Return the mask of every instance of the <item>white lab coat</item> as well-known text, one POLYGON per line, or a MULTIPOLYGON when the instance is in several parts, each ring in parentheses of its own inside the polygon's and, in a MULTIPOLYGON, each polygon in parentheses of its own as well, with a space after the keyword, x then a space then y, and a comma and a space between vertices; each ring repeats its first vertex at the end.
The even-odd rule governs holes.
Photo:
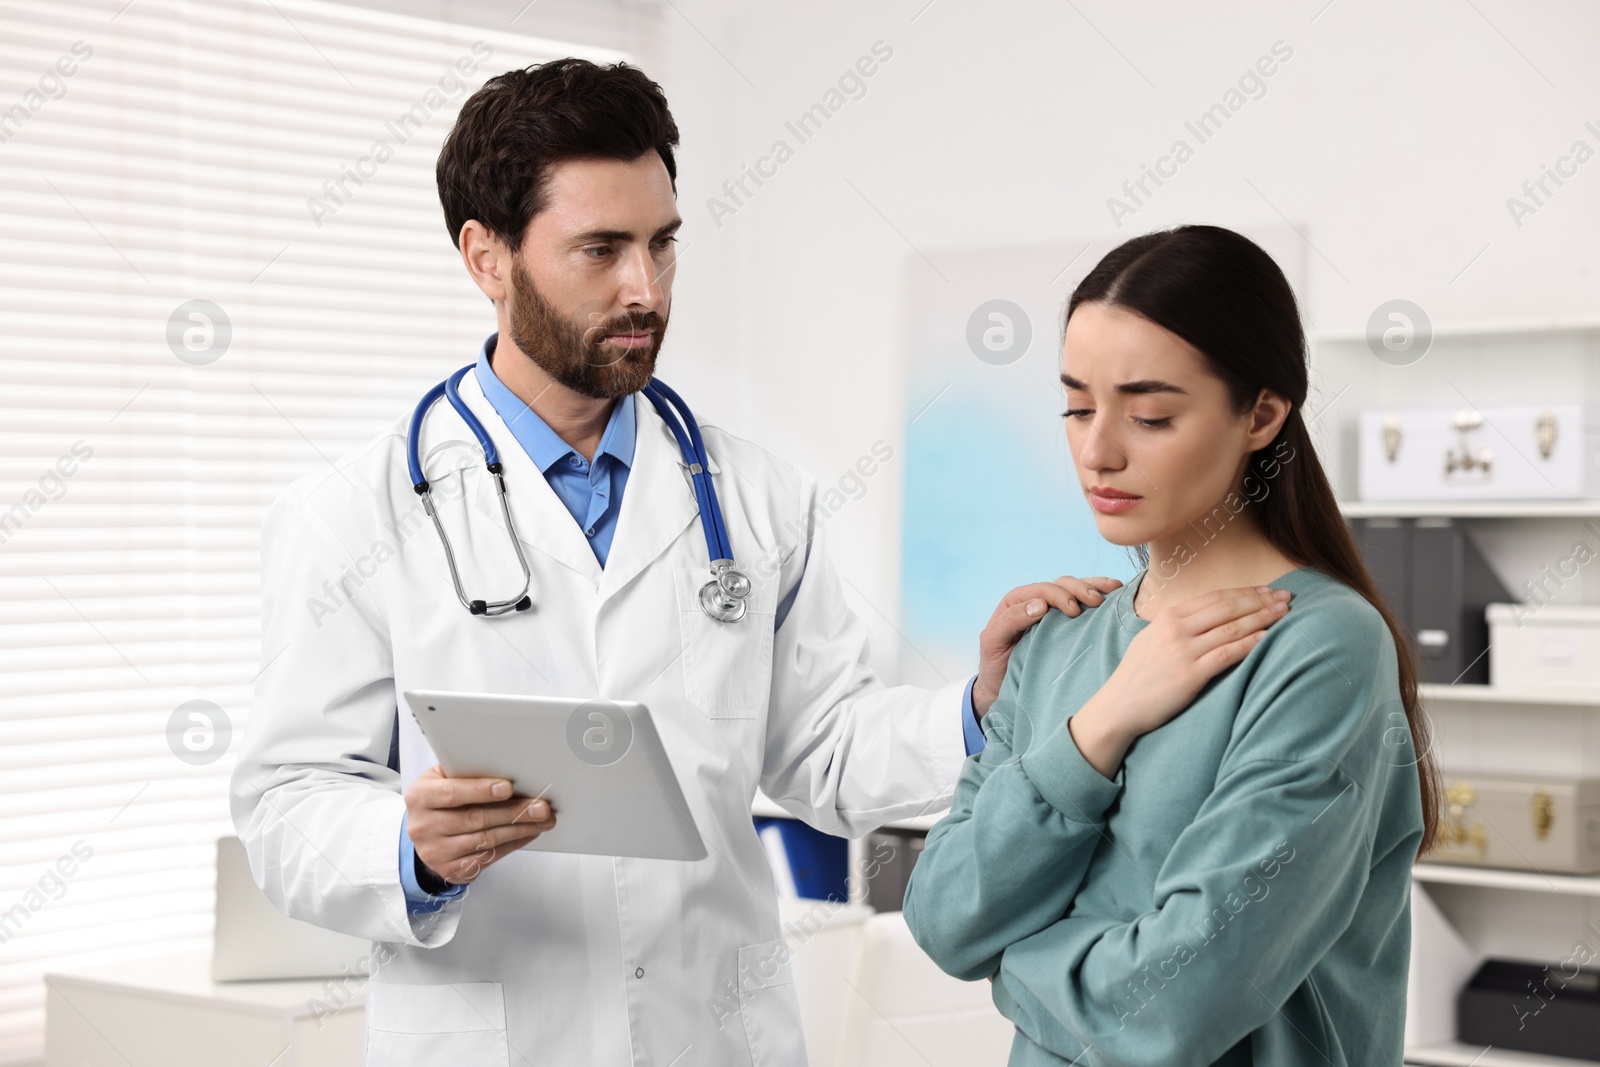
MULTIPOLYGON (((471 616, 456 600, 440 543, 408 481, 404 445, 407 420, 330 468, 298 481, 271 509, 263 529, 263 664, 232 788, 232 815, 262 890, 287 915, 375 942, 367 997, 368 1063, 377 1067, 685 1067, 708 1064, 801 1067, 807 1062, 770 868, 750 818, 757 786, 791 813, 827 832, 856 837, 888 821, 946 809, 965 755, 960 715, 963 681, 935 691, 883 685, 866 664, 867 638, 823 549, 816 483, 752 444, 708 426, 704 433, 733 549, 755 584, 745 621, 720 625, 702 614, 696 593, 709 576, 706 546, 681 453, 652 406, 637 401, 637 447, 606 568, 602 569, 578 526, 468 374, 460 393, 496 441, 505 468, 514 520, 532 570, 533 610, 494 620, 471 616), (408 711, 399 715, 399 773, 387 767, 397 708, 410 688, 626 699, 647 703, 709 850, 704 861, 677 862, 522 851, 499 861, 435 917, 408 917, 397 865, 404 787, 436 761, 408 711), (792 609, 775 633, 776 606, 793 590, 792 609)), ((420 449, 470 597, 505 598, 521 581, 482 457, 463 421, 443 402, 428 417, 420 449)))

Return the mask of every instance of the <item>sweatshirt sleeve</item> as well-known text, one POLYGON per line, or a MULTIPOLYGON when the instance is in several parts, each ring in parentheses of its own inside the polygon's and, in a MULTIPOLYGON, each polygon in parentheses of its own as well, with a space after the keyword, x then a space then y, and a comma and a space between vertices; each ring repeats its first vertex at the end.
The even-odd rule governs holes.
POLYGON ((1017 706, 1018 682, 1034 630, 1015 649, 1000 695, 982 721, 988 745, 964 767, 950 814, 932 829, 911 877, 902 911, 914 938, 943 971, 967 981, 993 976, 1006 946, 1046 928, 1067 911, 1102 835, 1104 814, 1121 791, 1121 779, 1107 780, 1083 759, 1064 724, 1020 759, 1016 750, 1027 748, 1031 719, 1028 709, 1017 706))
POLYGON ((1251 679, 1213 790, 1179 838, 1154 879, 1153 907, 1130 922, 1074 913, 1006 948, 995 984, 994 1002, 1027 1038, 1056 1054, 1085 1064, 1210 1063, 1272 1018, 1350 925, 1368 878, 1386 765, 1378 750, 1395 683, 1392 640, 1374 611, 1371 618, 1322 621, 1325 637, 1287 631, 1276 635, 1278 663, 1251 679))

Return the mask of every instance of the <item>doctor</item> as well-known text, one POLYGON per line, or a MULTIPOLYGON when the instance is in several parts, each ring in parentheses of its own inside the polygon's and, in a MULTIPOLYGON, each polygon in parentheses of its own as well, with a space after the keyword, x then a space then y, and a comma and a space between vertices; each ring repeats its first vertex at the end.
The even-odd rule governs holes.
MULTIPOLYGON (((676 128, 659 87, 633 68, 564 60, 498 76, 467 101, 437 163, 445 220, 471 278, 493 303, 499 327, 459 382, 459 401, 482 427, 503 466, 507 511, 471 424, 446 402, 418 421, 415 453, 454 563, 408 473, 408 419, 329 468, 300 480, 271 508, 263 529, 263 669, 232 788, 232 814, 262 889, 288 915, 376 942, 367 1002, 367 1063, 381 1067, 804 1065, 805 1053, 770 870, 750 817, 756 788, 817 829, 855 837, 891 820, 945 809, 965 757, 983 743, 975 721, 995 697, 1013 643, 1050 605, 1074 615, 1121 583, 1063 578, 1008 593, 980 638, 980 675, 935 691, 884 686, 867 666, 867 640, 824 548, 816 483, 755 445, 708 426, 703 442, 731 553, 749 582, 737 621, 719 621, 701 600, 713 552, 687 450, 645 394, 667 324, 674 273, 676 128), (693 863, 516 851, 554 823, 544 801, 510 797, 505 781, 445 778, 399 697, 408 688, 629 699, 649 704, 709 854, 693 863)), ((804 304, 769 313, 769 330, 804 304)))

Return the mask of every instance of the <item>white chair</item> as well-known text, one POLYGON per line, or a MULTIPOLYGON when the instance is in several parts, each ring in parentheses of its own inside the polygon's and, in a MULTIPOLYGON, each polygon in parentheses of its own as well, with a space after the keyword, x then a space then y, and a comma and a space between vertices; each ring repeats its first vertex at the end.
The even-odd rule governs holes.
POLYGON ((861 927, 875 914, 871 908, 861 903, 836 903, 805 899, 779 899, 780 916, 792 955, 791 964, 795 989, 800 1008, 810 1067, 834 1067, 832 1058, 850 989, 846 980, 851 977, 859 949, 861 927))
POLYGON ((963 982, 942 973, 915 942, 900 912, 882 912, 861 926, 860 945, 851 977, 833 1067, 1003 1067, 1008 1058, 1015 1029, 993 1006, 988 981, 963 982))

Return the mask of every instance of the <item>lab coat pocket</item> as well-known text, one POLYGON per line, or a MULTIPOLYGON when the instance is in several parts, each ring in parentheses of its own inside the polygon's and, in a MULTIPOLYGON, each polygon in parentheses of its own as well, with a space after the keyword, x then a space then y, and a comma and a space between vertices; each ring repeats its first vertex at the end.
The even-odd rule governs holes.
POLYGON ((786 939, 779 939, 741 947, 738 952, 740 1011, 754 1067, 805 1067, 806 1055, 790 961, 791 951, 786 939))
POLYGON ((745 616, 737 622, 725 623, 714 620, 703 611, 699 597, 701 588, 711 579, 707 569, 675 569, 676 588, 682 646, 682 668, 686 697, 709 718, 755 718, 765 709, 770 693, 777 585, 752 574, 745 616))
POLYGON ((499 982, 424 984, 403 984, 374 981, 368 984, 366 1007, 367 1035, 366 1064, 370 1067, 435 1067, 442 1064, 472 1064, 477 1067, 509 1067, 509 1052, 503 991, 499 982))

